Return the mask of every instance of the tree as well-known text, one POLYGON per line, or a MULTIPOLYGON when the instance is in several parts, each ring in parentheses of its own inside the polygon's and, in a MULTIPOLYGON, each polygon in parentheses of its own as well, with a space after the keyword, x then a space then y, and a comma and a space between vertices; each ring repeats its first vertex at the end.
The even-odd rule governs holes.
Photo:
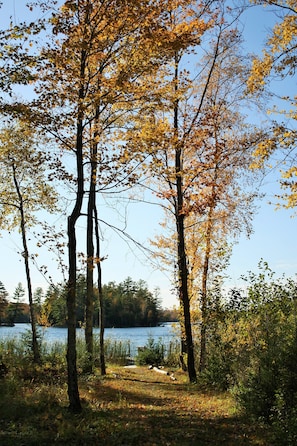
POLYGON ((231 241, 244 231, 249 235, 252 228, 252 220, 255 210, 254 201, 257 196, 257 178, 249 169, 252 159, 252 153, 256 145, 266 134, 262 129, 247 123, 244 115, 240 112, 240 108, 247 104, 244 93, 245 83, 248 77, 249 56, 243 56, 240 50, 241 38, 239 31, 222 27, 218 32, 210 50, 201 62, 201 66, 212 66, 211 74, 202 72, 199 78, 200 84, 197 88, 201 98, 203 88, 207 88, 204 102, 201 107, 199 119, 192 132, 192 151, 188 150, 185 166, 189 163, 195 173, 188 177, 184 194, 187 211, 187 250, 191 274, 191 292, 200 302, 200 372, 206 367, 206 334, 208 322, 208 287, 210 280, 217 280, 217 276, 221 275, 228 262, 232 247, 231 241))
POLYGON ((67 327, 67 287, 65 283, 61 284, 51 284, 47 290, 45 294, 45 299, 42 305, 42 313, 45 315, 45 319, 49 326, 67 327))
MULTIPOLYGON (((0 89, 2 93, 0 101, 0 108, 5 111, 9 102, 9 98, 13 95, 15 85, 19 85, 28 86, 34 80, 36 72, 34 70, 36 62, 35 54, 32 54, 32 46, 37 43, 39 33, 43 28, 43 19, 34 22, 32 21, 28 24, 23 22, 18 25, 11 22, 9 29, 0 30, 0 89)), ((0 11, 2 6, 1 2, 0 11)))
POLYGON ((8 293, 5 288, 4 284, 0 281, 0 325, 2 325, 3 321, 5 318, 6 314, 6 310, 8 306, 8 293))
POLYGON ((45 209, 50 212, 56 210, 56 195, 51 187, 46 180, 46 171, 47 159, 46 154, 39 149, 36 134, 23 123, 19 122, 18 124, 3 129, 0 134, 0 161, 1 167, 0 205, 1 211, 0 224, 0 228, 8 230, 19 227, 22 239, 23 251, 21 254, 24 260, 27 283, 27 287, 30 310, 32 334, 32 349, 35 362, 40 362, 40 354, 38 346, 36 324, 36 315, 34 307, 30 268, 30 256, 28 244, 27 233, 28 228, 36 223, 35 213, 40 210, 45 209))
MULTIPOLYGON (((96 95, 92 100, 88 111, 89 139, 87 145, 89 149, 89 186, 87 212, 87 289, 86 312, 86 341, 90 365, 92 361, 93 284, 94 267, 97 263, 98 288, 100 298, 101 265, 98 224, 98 214, 96 206, 96 195, 114 192, 119 193, 121 189, 134 184, 137 177, 136 170, 141 155, 137 153, 130 154, 124 144, 125 136, 123 131, 133 116, 134 109, 147 108, 144 84, 139 82, 140 77, 143 81, 163 56, 159 56, 158 46, 155 42, 153 31, 159 30, 157 20, 163 17, 162 2, 151 2, 148 10, 146 1, 138 3, 137 8, 129 8, 111 0, 104 8, 100 6, 99 14, 90 12, 93 19, 91 27, 96 34, 104 25, 104 33, 108 33, 108 38, 95 38, 92 44, 96 49, 92 48, 89 55, 88 70, 94 73, 93 77, 88 86, 96 95), (95 228, 97 255, 94 257, 94 246, 93 237, 95 228), (118 11, 116 27, 114 21, 114 11, 118 11), (117 143, 111 142, 110 134, 117 143)), ((102 317, 100 326, 103 331, 102 317)))
POLYGON ((12 301, 9 305, 8 310, 8 317, 11 324, 14 324, 20 315, 22 314, 21 303, 25 295, 25 289, 24 289, 22 284, 19 282, 15 289, 12 297, 12 301))
MULTIPOLYGON (((137 2, 121 2, 113 0, 107 2, 83 0, 65 2, 50 19, 55 41, 42 49, 41 75, 36 91, 39 96, 33 105, 35 122, 53 134, 63 147, 75 154, 76 169, 71 179, 75 181, 76 187, 74 207, 68 219, 68 257, 69 261, 68 296, 68 392, 71 411, 81 411, 78 391, 76 366, 75 311, 76 294, 75 290, 76 274, 76 224, 82 213, 85 192, 84 181, 86 177, 85 165, 91 162, 90 179, 87 262, 88 270, 88 285, 86 335, 89 356, 92 357, 92 307, 93 241, 94 196, 96 181, 96 165, 98 164, 100 186, 109 185, 112 179, 116 186, 120 184, 119 175, 127 181, 133 169, 127 169, 126 151, 118 137, 117 147, 112 144, 115 139, 115 128, 124 125, 127 119, 126 111, 135 106, 132 101, 140 72, 153 68, 151 47, 158 48, 150 34, 155 24, 155 20, 162 12, 162 2, 137 2)), ((142 85, 138 96, 145 93, 142 85)))
MULTIPOLYGON (((96 325, 98 321, 101 328, 101 317, 104 317, 103 326, 112 327, 155 326, 161 321, 161 310, 157 289, 154 293, 149 290, 147 284, 141 280, 135 282, 131 278, 127 278, 126 280, 118 284, 114 282, 102 285, 101 293, 103 312, 97 298, 100 291, 95 285, 94 290, 94 302, 95 312, 93 322, 96 325)), ((41 313, 45 315, 50 325, 59 326, 66 326, 67 309, 66 306, 67 284, 59 284, 54 286, 50 286, 46 293, 46 297, 42 305, 41 313)), ((76 314, 76 319, 78 322, 78 326, 84 326, 85 322, 85 304, 87 289, 87 282, 85 276, 79 275, 77 279, 76 293, 77 297, 76 314)))
POLYGON ((100 253, 100 242, 99 229, 97 208, 95 205, 94 212, 95 226, 96 248, 97 272, 98 301, 98 307, 99 315, 98 320, 100 332, 99 333, 100 357, 100 363, 101 375, 106 375, 106 368, 104 346, 104 326, 105 328, 104 319, 104 306, 102 286, 102 273, 100 253))
POLYGON ((39 287, 35 289, 33 295, 33 301, 35 309, 36 316, 38 324, 40 324, 42 315, 41 312, 42 307, 42 303, 44 296, 43 289, 40 287, 39 287))
MULTIPOLYGON (((65 2, 51 17, 49 22, 54 36, 42 49, 34 60, 38 65, 38 76, 35 91, 38 99, 31 102, 29 107, 25 107, 25 112, 40 129, 53 135, 63 148, 75 153, 76 168, 74 174, 67 176, 76 188, 74 208, 68 219, 69 274, 68 313, 68 390, 71 410, 80 412, 80 407, 77 380, 75 345, 75 333, 76 229, 77 222, 82 212, 84 196, 85 164, 90 153, 89 159, 100 164, 100 185, 108 185, 112 179, 118 187, 119 183, 119 173, 126 183, 133 181, 133 173, 134 167, 127 169, 127 159, 138 163, 135 154, 131 157, 119 137, 115 147, 112 143, 115 139, 114 127, 127 125, 127 111, 139 107, 140 99, 142 103, 147 100, 145 83, 137 82, 140 76, 155 69, 155 65, 159 56, 159 39, 163 32, 162 20, 167 20, 166 1, 142 1, 137 3, 112 0, 103 3, 82 0, 65 2), (100 143, 101 150, 95 158, 91 151, 100 143)), ((92 331, 90 325, 92 318, 92 299, 88 297, 86 338, 91 354, 92 342, 92 331)), ((88 244, 91 252, 92 218, 90 214, 88 244)), ((93 256, 87 254, 89 272, 91 277, 93 256)), ((90 186, 94 183, 94 170, 92 165, 90 186)), ((49 2, 49 6, 41 5, 50 11, 55 2, 49 2)), ((16 104, 14 109, 19 113, 23 108, 16 104)), ((163 50, 161 59, 165 56, 163 50)))
POLYGON ((104 301, 105 313, 105 326, 110 327, 124 327, 147 326, 156 326, 160 320, 161 314, 160 304, 157 293, 154 294, 148 290, 147 284, 141 280, 137 282, 133 281, 131 277, 128 277, 127 279, 117 285, 114 281, 102 286, 102 292, 104 301))
POLYGON ((93 327, 94 305, 94 262, 95 258, 94 256, 95 252, 94 243, 94 221, 96 206, 96 196, 97 168, 98 167, 97 160, 97 142, 94 142, 91 148, 90 159, 90 169, 89 192, 87 211, 87 270, 86 279, 87 283, 86 302, 86 314, 85 337, 88 356, 87 361, 87 370, 92 372, 93 358, 93 327))
MULTIPOLYGON (((168 50, 172 62, 159 70, 152 86, 156 95, 160 96, 154 110, 139 118, 139 127, 133 130, 138 145, 146 146, 149 154, 147 164, 150 177, 149 188, 155 192, 166 212, 167 220, 163 227, 169 228, 170 218, 174 223, 169 238, 159 237, 157 241, 164 257, 164 248, 174 246, 176 251, 174 258, 176 281, 182 312, 183 340, 186 345, 189 379, 195 382, 194 346, 191 325, 191 308, 197 298, 191 283, 199 261, 199 286, 203 316, 202 333, 202 346, 204 340, 207 278, 210 268, 210 256, 214 256, 215 222, 220 221, 216 228, 217 234, 227 236, 232 216, 234 221, 234 231, 240 219, 233 216, 238 205, 238 216, 243 196, 239 192, 240 176, 249 163, 251 146, 261 137, 261 131, 247 127, 238 112, 239 100, 242 96, 242 86, 247 73, 240 55, 236 55, 234 50, 240 43, 239 32, 236 28, 236 20, 232 14, 228 15, 216 2, 201 4, 196 10, 189 2, 185 2, 182 15, 179 9, 170 11, 171 23, 168 27, 167 39, 170 43, 168 50), (204 38, 208 44, 205 51, 207 57, 202 57, 199 65, 200 71, 196 76, 182 68, 194 55, 201 56, 199 45, 204 38), (196 239, 196 252, 192 248, 192 234, 196 239)), ((218 255, 226 251, 226 243, 216 247, 218 255)), ((245 204, 252 200, 252 196, 245 196, 245 204)))
MULTIPOLYGON (((255 57, 253 63, 251 74, 248 83, 248 89, 249 93, 262 92, 271 88, 270 83, 270 79, 279 79, 283 83, 295 75, 296 67, 296 46, 297 38, 296 25, 297 15, 296 2, 292 0, 280 1, 260 0, 254 0, 253 3, 265 6, 273 5, 273 11, 277 13, 277 19, 270 36, 268 37, 261 57, 255 57)), ((296 95, 288 93, 288 95, 279 97, 279 92, 275 91, 277 101, 282 100, 280 105, 275 104, 272 111, 284 117, 285 122, 281 123, 280 120, 275 120, 270 136, 260 143, 255 151, 255 158, 254 167, 261 167, 265 162, 269 160, 268 166, 271 166, 271 155, 277 150, 284 150, 284 168, 282 171, 281 187, 286 191, 281 197, 285 202, 284 206, 288 208, 295 208, 297 203, 297 197, 296 178, 297 174, 296 159, 296 131, 295 127, 296 113, 296 95)))
POLYGON ((185 186, 184 155, 186 144, 186 134, 182 121, 182 108, 183 99, 189 94, 190 86, 187 77, 187 72, 182 72, 180 66, 183 56, 200 43, 202 37, 206 30, 212 26, 212 13, 209 2, 202 2, 197 10, 193 2, 185 1, 177 3, 176 8, 172 5, 166 31, 169 42, 168 50, 171 57, 172 70, 167 73, 163 79, 170 74, 171 78, 167 85, 167 91, 162 91, 167 101, 161 114, 171 113, 172 125, 168 124, 161 118, 154 117, 155 131, 158 126, 164 131, 162 144, 166 150, 153 153, 153 161, 151 169, 154 177, 157 177, 155 166, 159 167, 159 178, 165 178, 165 188, 159 192, 159 197, 169 200, 172 206, 171 210, 175 223, 177 271, 177 286, 183 319, 184 335, 184 345, 186 346, 188 374, 191 382, 196 382, 196 375, 194 355, 194 347, 191 324, 189 285, 188 287, 189 268, 186 249, 185 228, 185 220, 186 216, 184 190, 185 186))

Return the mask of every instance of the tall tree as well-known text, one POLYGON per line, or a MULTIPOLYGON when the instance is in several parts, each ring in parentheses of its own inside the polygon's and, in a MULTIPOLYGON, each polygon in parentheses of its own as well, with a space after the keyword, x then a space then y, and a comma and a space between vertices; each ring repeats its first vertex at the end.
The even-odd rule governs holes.
POLYGON ((96 248, 97 277, 98 296, 99 318, 99 334, 100 356, 100 364, 101 374, 104 375, 106 374, 106 368, 104 346, 104 330, 105 326, 104 321, 104 307, 102 285, 102 274, 101 261, 104 259, 101 259, 100 242, 99 228, 98 219, 97 207, 95 205, 94 212, 95 226, 96 248))
POLYGON ((144 94, 145 88, 137 83, 140 73, 154 68, 155 54, 152 49, 159 47, 151 36, 157 18, 164 13, 163 2, 157 1, 124 2, 116 0, 102 1, 79 0, 66 2, 51 17, 50 22, 54 36, 42 50, 42 59, 38 84, 36 88, 37 100, 29 107, 37 125, 53 135, 62 148, 74 153, 76 162, 75 172, 68 177, 75 185, 75 203, 68 220, 69 275, 68 280, 68 391, 71 411, 81 411, 79 396, 76 365, 75 313, 76 255, 76 225, 84 209, 85 179, 89 179, 89 191, 87 251, 88 284, 86 341, 90 358, 92 357, 92 280, 94 265, 93 230, 95 191, 109 186, 112 181, 117 187, 123 180, 127 185, 133 174, 133 167, 128 168, 126 163, 132 159, 121 140, 116 134, 116 129, 126 125, 130 111, 144 94))
MULTIPOLYGON (((184 15, 180 15, 180 9, 171 13, 172 25, 176 38, 172 44, 172 63, 164 72, 158 71, 161 97, 153 112, 141 118, 138 128, 133 130, 137 136, 137 143, 145 145, 150 148, 150 157, 147 163, 151 178, 149 187, 154 190, 174 222, 174 237, 170 236, 169 244, 161 237, 162 248, 175 244, 176 250, 175 260, 178 292, 182 310, 182 322, 187 353, 188 368, 190 381, 195 381, 196 377, 193 342, 191 330, 191 307, 197 298, 192 287, 192 274, 195 268, 197 272, 196 253, 191 256, 191 227, 195 227, 200 262, 199 285, 203 318, 205 320, 207 278, 210 266, 210 256, 213 252, 214 224, 219 218, 226 237, 233 216, 235 227, 239 220, 234 218, 236 207, 242 208, 239 190, 240 180, 243 170, 247 168, 252 145, 259 139, 261 133, 258 129, 248 128, 237 112, 243 91, 244 79, 247 75, 246 64, 234 51, 240 43, 239 32, 236 28, 236 18, 216 2, 201 4, 196 8, 187 2, 189 9, 183 8, 184 15), (208 44, 206 51, 207 57, 201 57, 198 74, 194 75, 183 68, 186 62, 190 63, 193 57, 192 51, 198 59, 201 54, 199 46, 203 38, 208 44), (177 29, 188 31, 179 36, 177 29)), ((205 324, 202 325, 202 347, 205 343, 205 324)), ((247 204, 253 197, 246 196, 247 204)), ((202 356, 202 368, 205 361, 202 356)))
POLYGON ((21 122, 19 124, 2 129, 0 133, 0 163, 2 167, 1 171, 0 202, 1 212, 0 227, 7 230, 18 227, 21 233, 23 250, 21 254, 24 260, 27 284, 27 289, 30 308, 32 335, 32 349, 35 362, 40 362, 40 354, 38 345, 36 323, 36 315, 34 307, 32 285, 30 267, 30 255, 28 243, 27 232, 28 228, 36 223, 36 219, 35 215, 37 211, 45 209, 50 212, 56 210, 56 195, 52 188, 47 181, 46 176, 47 159, 46 155, 38 145, 38 141, 34 132, 21 122))
MULTIPOLYGON (((168 20, 164 29, 166 43, 164 42, 170 61, 158 74, 159 78, 152 83, 153 89, 158 83, 162 86, 155 94, 160 95, 154 111, 147 114, 147 120, 140 117, 138 140, 144 140, 148 145, 151 154, 150 173, 159 183, 158 197, 169 202, 170 212, 174 220, 175 228, 177 286, 182 315, 183 335, 183 342, 186 346, 188 375, 191 382, 196 381, 196 375, 194 355, 194 347, 191 323, 189 284, 189 267, 186 249, 185 222, 186 214, 184 190, 185 186, 185 173, 184 160, 186 147, 187 131, 184 124, 184 106, 186 98, 190 96, 191 84, 188 71, 182 69, 183 58, 199 45, 205 31, 214 25, 216 2, 201 2, 198 6, 196 2, 182 1, 171 5, 168 14, 168 20)), ((192 118, 194 123, 198 117, 193 114, 192 118)))
POLYGON ((200 297, 201 314, 200 371, 204 369, 206 364, 206 337, 208 305, 207 291, 210 272, 222 273, 222 267, 226 265, 230 251, 228 243, 243 231, 250 235, 252 218, 255 210, 254 201, 258 194, 256 177, 249 169, 252 158, 252 153, 256 145, 265 135, 264 130, 248 123, 244 115, 239 112, 241 108, 248 105, 244 93, 245 83, 248 77, 250 61, 249 56, 243 56, 240 50, 241 38, 239 30, 220 29, 209 52, 201 61, 201 66, 212 66, 211 76, 207 73, 202 74, 199 78, 202 91, 207 86, 204 103, 201 107, 199 119, 191 134, 193 152, 187 153, 196 176, 195 180, 191 175, 185 190, 185 195, 187 210, 187 227, 192 227, 197 238, 189 233, 191 240, 187 239, 189 262, 196 291, 192 290, 200 297))
MULTIPOLYGON (((207 29, 211 27, 212 12, 209 8, 210 2, 202 2, 196 10, 196 6, 191 2, 186 1, 179 4, 177 8, 170 11, 171 15, 171 23, 168 24, 168 33, 171 39, 172 62, 173 66, 172 73, 172 86, 171 107, 173 124, 172 131, 171 150, 173 162, 172 170, 167 178, 167 184, 169 188, 165 194, 169 193, 173 199, 173 212, 176 228, 178 293, 183 317, 184 335, 184 343, 186 347, 187 359, 187 366, 190 382, 196 382, 196 374, 194 352, 194 344, 193 340, 191 322, 189 285, 188 281, 189 275, 189 268, 186 248, 185 221, 186 217, 184 195, 185 180, 184 173, 184 152, 185 146, 184 135, 184 129, 182 128, 181 109, 182 99, 188 90, 189 86, 187 85, 186 74, 181 72, 180 66, 182 58, 189 50, 192 47, 199 45, 202 36, 207 29), (178 9, 182 6, 182 10, 178 9)), ((165 155, 165 168, 168 168, 167 160, 169 159, 167 152, 165 155)))

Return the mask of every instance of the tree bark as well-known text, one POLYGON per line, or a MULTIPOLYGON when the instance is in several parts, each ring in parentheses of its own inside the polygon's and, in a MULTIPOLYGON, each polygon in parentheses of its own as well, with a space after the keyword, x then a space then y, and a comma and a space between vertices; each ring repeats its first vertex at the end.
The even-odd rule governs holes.
MULTIPOLYGON (((179 289, 179 299, 183 314, 183 318, 185 334, 185 342, 187 353, 187 364, 188 374, 190 382, 195 382, 197 378, 196 373, 195 366, 194 347, 192 333, 190 309, 190 300, 188 286, 188 268, 185 243, 185 239, 184 220, 185 220, 183 192, 182 151, 178 139, 178 117, 179 103, 177 97, 174 104, 174 120, 175 142, 175 161, 176 183, 176 205, 175 214, 177 234, 178 273, 179 289)), ((177 96, 178 90, 178 71, 179 57, 176 53, 175 60, 175 91, 177 96)))
MULTIPOLYGON (((93 122, 94 131, 93 132, 93 141, 90 150, 90 170, 89 193, 87 216, 87 285, 86 308, 86 319, 85 336, 88 359, 86 370, 91 373, 93 366, 93 328, 94 306, 94 293, 93 289, 94 281, 94 244, 93 240, 94 232, 94 224, 93 219, 95 219, 95 232, 96 240, 97 258, 98 284, 101 283, 100 247, 96 203, 96 191, 97 177, 98 161, 97 157, 98 153, 98 129, 100 113, 100 109, 98 105, 95 108, 95 112, 93 122)), ((98 285, 99 295, 100 299, 100 291, 98 285)), ((98 90, 100 86, 98 82, 98 90)), ((91 124, 91 132, 93 130, 91 124)))
POLYGON ((76 345, 76 240, 75 225, 77 218, 77 213, 78 207, 75 207, 71 215, 68 219, 68 245, 69 267, 68 287, 67 294, 67 326, 68 330, 67 345, 67 358, 68 380, 68 386, 69 408, 73 413, 79 413, 81 410, 81 406, 78 388, 77 366, 76 345))
POLYGON ((82 147, 82 123, 80 122, 77 129, 77 134, 78 140, 76 158, 77 156, 77 192, 75 205, 71 214, 68 218, 68 247, 69 269, 67 299, 67 326, 68 330, 67 347, 68 386, 69 408, 73 413, 77 413, 81 412, 81 406, 78 387, 77 366, 76 343, 76 280, 77 276, 76 271, 77 267, 76 254, 76 223, 81 211, 83 196, 83 170, 82 147))
POLYGON ((99 327, 100 333, 99 331, 100 354, 100 367, 102 376, 106 375, 105 353, 104 350, 104 308, 103 304, 102 281, 102 272, 100 256, 100 242, 99 233, 98 218, 97 209, 95 205, 94 212, 95 223, 96 245, 97 269, 98 282, 97 287, 98 285, 98 291, 99 313, 99 327))
POLYGON ((201 298, 201 319, 200 342, 200 351, 199 368, 199 372, 202 372, 206 367, 207 350, 206 341, 207 323, 208 325, 207 316, 207 291, 209 268, 209 264, 211 253, 211 242, 213 230, 213 216, 216 205, 216 185, 217 177, 218 165, 217 161, 215 165, 214 184, 212 187, 212 194, 209 209, 207 220, 206 237, 206 241, 205 254, 204 258, 202 275, 201 298))
POLYGON ((213 211, 213 206, 211 206, 208 217, 208 222, 206 234, 206 246, 204 259, 203 266, 202 276, 201 299, 201 318, 200 341, 200 353, 199 368, 199 372, 201 372, 205 369, 206 365, 206 341, 207 319, 207 287, 208 277, 209 263, 211 248, 212 217, 213 211))
MULTIPOLYGON (((76 146, 76 160, 77 182, 77 187, 75 204, 71 214, 68 218, 68 227, 67 231, 68 239, 68 249, 69 271, 67 297, 67 323, 68 327, 67 350, 68 388, 69 406, 70 411, 74 413, 78 413, 82 410, 79 396, 77 370, 76 339, 76 283, 77 275, 76 223, 80 215, 83 201, 84 191, 83 153, 83 112, 81 111, 78 116, 77 123, 76 146)), ((81 56, 81 77, 83 80, 85 73, 85 65, 86 53, 82 49, 81 56)), ((84 97, 84 89, 82 85, 79 91, 79 98, 81 101, 84 97)))
POLYGON ((95 159, 96 155, 94 148, 92 148, 91 159, 91 165, 90 178, 89 191, 87 215, 87 272, 86 276, 87 288, 85 308, 85 337, 87 353, 87 363, 85 366, 85 371, 91 373, 93 368, 93 327, 94 305, 94 251, 93 234, 94 230, 93 219, 93 215, 95 206, 96 188, 96 178, 97 160, 95 159))

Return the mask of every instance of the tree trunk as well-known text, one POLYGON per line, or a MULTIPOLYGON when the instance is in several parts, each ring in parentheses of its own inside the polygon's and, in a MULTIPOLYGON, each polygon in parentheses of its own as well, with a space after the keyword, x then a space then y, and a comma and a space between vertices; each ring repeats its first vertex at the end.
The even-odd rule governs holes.
POLYGON ((34 306, 32 289, 29 262, 29 255, 27 246, 26 239, 25 227, 22 227, 22 232, 24 252, 23 254, 25 263, 26 275, 28 293, 30 313, 31 322, 32 338, 32 347, 34 362, 39 363, 41 362, 41 358, 39 349, 37 332, 36 317, 34 306))
POLYGON ((97 272, 98 278, 98 291, 99 313, 99 327, 100 333, 99 337, 100 347, 100 367, 102 376, 106 375, 105 353, 104 350, 104 309, 103 305, 102 282, 102 273, 100 255, 100 242, 99 233, 98 220, 97 209, 95 205, 94 212, 95 223, 96 245, 97 268, 98 274, 97 272))
MULTIPOLYGON (((78 188, 76 202, 74 209, 68 219, 68 245, 69 267, 69 271, 67 297, 67 325, 68 329, 67 348, 68 383, 69 408, 73 413, 77 413, 81 411, 81 406, 78 388, 77 369, 76 346, 76 231, 75 226, 81 210, 83 192, 80 181, 78 181, 78 188)), ((78 169, 81 171, 82 167, 78 169)))
MULTIPOLYGON (((94 293, 93 289, 94 283, 94 245, 93 241, 94 229, 93 218, 95 218, 95 223, 97 255, 98 282, 101 281, 101 273, 99 257, 100 253, 99 233, 97 217, 96 200, 96 194, 97 172, 98 162, 97 158, 98 150, 98 128, 100 112, 100 107, 96 105, 93 123, 94 128, 93 137, 94 138, 90 149, 90 171, 89 194, 87 214, 87 285, 86 308, 86 317, 85 338, 88 357, 87 359, 88 363, 86 369, 88 372, 92 372, 93 364, 93 328, 94 306, 94 293)), ((91 124, 91 132, 93 130, 91 124)), ((100 88, 98 84, 98 89, 100 88)))
POLYGON ((23 203, 23 199, 19 185, 16 175, 16 170, 13 164, 13 176, 14 182, 18 197, 19 203, 21 233, 22 235, 23 248, 24 250, 22 254, 24 259, 26 275, 28 295, 30 312, 31 323, 32 337, 32 346, 33 358, 35 363, 40 363, 41 359, 38 342, 36 322, 36 318, 34 306, 31 279, 29 261, 29 254, 26 235, 26 223, 25 219, 23 203))
MULTIPOLYGON (((77 370, 76 339, 76 280, 77 276, 76 243, 76 223, 80 215, 82 206, 84 191, 83 156, 83 124, 82 117, 78 117, 77 125, 76 148, 77 189, 75 204, 71 214, 68 218, 68 249, 69 269, 67 299, 67 323, 68 327, 67 350, 68 384, 69 409, 74 413, 78 413, 82 410, 79 396, 77 370)), ((85 68, 84 63, 85 61, 84 52, 81 53, 82 65, 81 70, 83 75, 85 68)), ((79 97, 83 99, 83 87, 80 88, 79 97)))
POLYGON ((77 366, 76 343, 76 242, 75 223, 77 219, 76 215, 77 207, 75 207, 71 215, 68 219, 68 245, 69 267, 69 272, 67 296, 67 326, 68 330, 67 345, 67 358, 68 380, 68 386, 69 408, 71 412, 78 413, 82 411, 80 400, 78 387, 77 366))
MULTIPOLYGON (((185 341, 187 353, 187 364, 188 374, 190 382, 195 382, 197 378, 196 373, 195 366, 194 349, 192 333, 190 309, 190 300, 188 288, 188 268, 185 244, 184 223, 185 216, 184 212, 183 187, 182 156, 182 151, 178 139, 178 113, 179 105, 178 98, 176 98, 174 106, 174 119, 175 141, 175 161, 176 183, 176 205, 175 214, 177 234, 178 273, 179 289, 179 299, 183 314, 183 318, 185 334, 185 341)), ((176 53, 175 62, 175 92, 178 93, 178 69, 179 57, 176 53)))
MULTIPOLYGON (((206 367, 207 347, 206 343, 207 321, 207 288, 209 268, 209 262, 211 254, 211 243, 213 224, 213 216, 216 205, 216 187, 215 184, 212 188, 212 196, 211 200, 207 219, 206 240, 205 254, 204 258, 202 275, 201 298, 201 319, 200 342, 200 351, 199 368, 199 372, 202 372, 206 367)), ((216 181, 217 177, 217 172, 218 166, 216 162, 214 181, 216 181)))
POLYGON ((206 341, 207 319, 207 286, 208 276, 209 262, 211 247, 211 229, 212 207, 208 217, 208 224, 206 234, 206 244, 205 255, 203 265, 202 279, 201 296, 201 319, 200 342, 200 353, 199 368, 199 372, 201 372, 205 369, 206 365, 206 341))
POLYGON ((85 308, 85 337, 87 353, 87 363, 85 366, 85 371, 91 373, 93 368, 93 327, 94 305, 94 251, 93 234, 94 230, 93 219, 93 215, 95 206, 96 188, 96 170, 97 162, 94 155, 94 149, 92 149, 91 158, 91 169, 90 176, 89 193, 87 215, 87 275, 86 279, 87 283, 87 288, 85 308))
POLYGON ((189 378, 190 382, 195 382, 197 378, 196 373, 195 367, 194 346, 193 342, 191 322, 190 307, 190 301, 188 291, 188 271, 184 240, 184 219, 180 214, 177 218, 178 248, 178 258, 179 280, 179 298, 183 313, 183 318, 185 334, 185 342, 187 354, 187 366, 189 378))

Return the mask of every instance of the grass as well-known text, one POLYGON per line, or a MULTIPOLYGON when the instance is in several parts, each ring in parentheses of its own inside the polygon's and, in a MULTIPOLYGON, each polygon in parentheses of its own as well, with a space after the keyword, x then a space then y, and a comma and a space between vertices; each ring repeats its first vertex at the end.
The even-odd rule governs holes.
POLYGON ((253 445, 270 446, 274 444, 267 428, 244 419, 235 409, 235 403, 230 394, 211 390, 188 384, 186 375, 180 371, 175 372, 176 381, 172 381, 169 376, 162 375, 145 367, 129 368, 110 366, 106 376, 102 377, 97 373, 81 376, 79 385, 83 411, 80 415, 72 415, 68 410, 67 389, 65 372, 58 371, 48 363, 45 369, 33 369, 20 379, 10 372, 0 380, 0 444, 5 446, 64 445, 149 446, 226 445, 253 445))

